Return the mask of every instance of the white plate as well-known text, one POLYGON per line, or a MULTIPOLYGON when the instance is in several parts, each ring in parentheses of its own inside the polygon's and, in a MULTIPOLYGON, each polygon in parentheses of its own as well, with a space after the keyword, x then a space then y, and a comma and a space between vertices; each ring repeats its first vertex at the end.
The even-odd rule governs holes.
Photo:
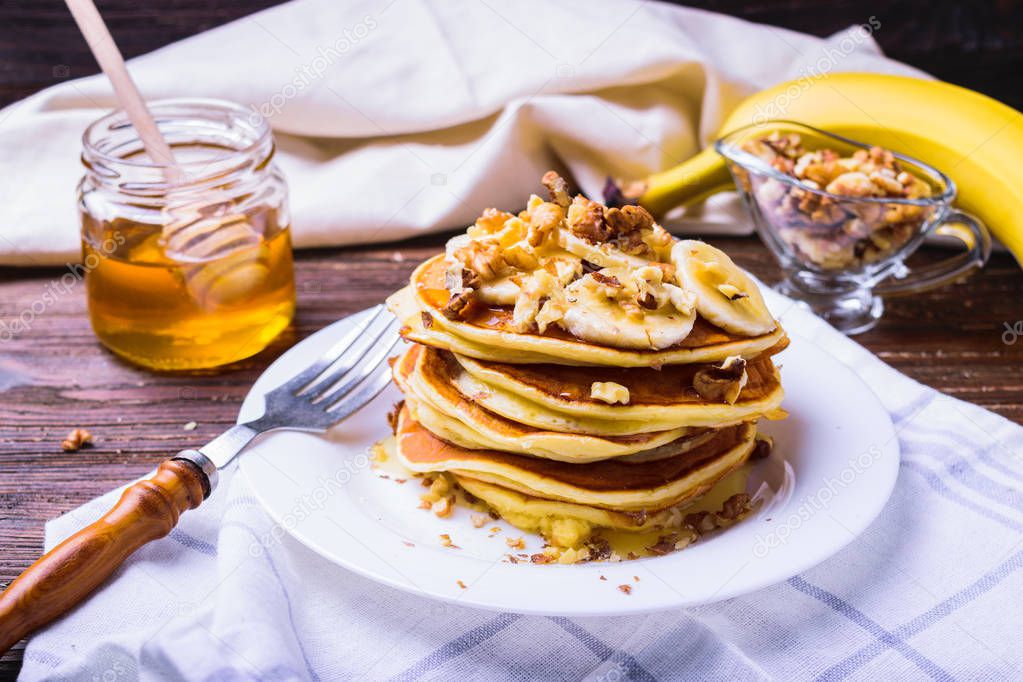
MULTIPOLYGON (((752 467, 747 490, 765 499, 756 513, 734 526, 671 555, 620 562, 567 565, 510 564, 501 560, 509 550, 504 538, 525 535, 502 521, 474 529, 468 510, 458 509, 446 520, 416 507, 423 489, 416 478, 400 484, 370 467, 370 446, 390 432, 384 416, 401 394, 392 387, 325 437, 282 431, 264 436, 241 457, 241 466, 257 497, 280 527, 317 553, 347 569, 396 588, 442 600, 489 609, 534 614, 574 616, 629 614, 710 602, 741 595, 787 579, 827 559, 859 535, 878 514, 889 497, 897 476, 899 455, 893 425, 871 390, 841 362, 804 339, 793 335, 790 347, 780 356, 788 420, 762 423, 762 430, 775 438, 774 454, 752 467), (439 535, 448 534, 459 549, 441 547, 439 535), (491 525, 503 526, 501 534, 488 538, 491 525), (617 588, 626 583, 632 587, 630 595, 617 588)), ((324 329, 289 350, 261 375, 241 407, 240 422, 261 415, 263 393, 287 379, 326 349, 350 325, 350 317, 324 329)), ((541 539, 525 534, 528 553, 541 551, 541 539)))

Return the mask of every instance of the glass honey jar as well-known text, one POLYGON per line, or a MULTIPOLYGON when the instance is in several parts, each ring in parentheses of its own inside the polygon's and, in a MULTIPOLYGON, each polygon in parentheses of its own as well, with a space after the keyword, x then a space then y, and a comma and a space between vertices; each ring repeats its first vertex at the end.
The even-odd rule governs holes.
POLYGON ((78 187, 85 280, 90 320, 97 337, 109 349, 134 363, 160 370, 198 369, 223 365, 258 353, 292 321, 295 297, 287 185, 274 160, 275 145, 267 122, 238 105, 218 100, 178 99, 152 102, 149 109, 175 157, 173 166, 152 162, 124 111, 117 110, 93 123, 84 133, 81 159, 86 171, 78 187))

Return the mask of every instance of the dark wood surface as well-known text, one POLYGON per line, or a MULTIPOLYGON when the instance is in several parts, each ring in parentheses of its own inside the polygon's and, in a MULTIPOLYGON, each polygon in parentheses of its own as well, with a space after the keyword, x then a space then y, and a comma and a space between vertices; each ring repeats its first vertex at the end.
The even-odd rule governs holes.
MULTIPOLYGON (((216 373, 158 375, 126 365, 101 348, 89 328, 81 286, 60 297, 22 333, 0 344, 0 587, 7 584, 40 554, 45 521, 148 471, 173 451, 202 444, 233 423, 241 399, 264 367, 291 344, 340 317, 378 301, 403 283, 414 264, 440 247, 440 237, 403 244, 301 253, 298 257, 299 308, 295 324, 261 355, 216 373), (95 447, 65 454, 59 445, 68 430, 81 425, 96 434, 95 447), (199 424, 193 432, 182 427, 192 420, 199 424)), ((1005 327, 1023 319, 1023 276, 1011 257, 997 254, 983 272, 968 282, 922 296, 890 302, 883 324, 858 340, 901 371, 948 394, 983 406, 1023 423, 1023 338, 1011 345, 1003 342, 1005 327)), ((873 3, 851 0, 823 4, 809 0, 710 0, 688 4, 822 36, 876 16, 882 27, 874 35, 887 53, 952 82, 981 91, 1023 109, 1019 75, 1023 70, 1023 8, 1016 2, 889 1, 873 3)), ((0 4, 0 104, 9 103, 62 80, 96 73, 96 67, 61 0, 7 0, 0 4)), ((126 56, 134 56, 274 4, 273 0, 169 0, 155 4, 113 0, 97 0, 126 56)), ((61 270, 0 269, 0 320, 10 320, 40 297, 61 270)), ((715 240, 758 275, 771 280, 777 273, 765 249, 754 239, 715 240)), ((19 647, 0 659, 0 677, 12 677, 20 667, 19 647)))

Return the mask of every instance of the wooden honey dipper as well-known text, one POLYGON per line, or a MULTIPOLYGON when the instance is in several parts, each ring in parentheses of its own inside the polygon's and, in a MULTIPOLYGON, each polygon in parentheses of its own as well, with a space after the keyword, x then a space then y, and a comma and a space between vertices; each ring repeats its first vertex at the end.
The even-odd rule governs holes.
MULTIPOLYGON (((173 219, 162 227, 162 243, 165 254, 193 265, 187 269, 186 278, 199 305, 214 307, 229 297, 233 301, 249 285, 257 284, 266 273, 266 267, 258 260, 263 237, 252 228, 244 214, 208 215, 203 201, 193 201, 172 208, 173 219), (233 265, 229 268, 219 268, 214 277, 198 272, 204 267, 203 262, 230 255, 233 265)), ((112 84, 116 97, 136 130, 148 158, 160 167, 169 185, 187 182, 188 178, 175 158, 170 145, 164 137, 129 72, 123 57, 99 12, 92 0, 65 0, 69 9, 98 63, 112 84)))

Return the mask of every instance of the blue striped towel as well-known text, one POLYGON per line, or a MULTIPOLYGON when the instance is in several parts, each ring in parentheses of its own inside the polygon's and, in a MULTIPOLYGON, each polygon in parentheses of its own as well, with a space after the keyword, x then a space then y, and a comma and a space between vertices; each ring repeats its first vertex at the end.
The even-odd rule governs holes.
MULTIPOLYGON (((978 407, 944 396, 903 376, 798 306, 771 292, 772 309, 782 312, 784 325, 838 357, 874 388, 896 425, 903 457, 894 495, 876 522, 859 538, 826 563, 774 587, 713 605, 643 616, 573 619, 498 614, 439 603, 401 593, 339 569, 276 531, 233 466, 224 472, 221 488, 200 510, 188 513, 170 537, 145 547, 89 602, 32 639, 25 652, 24 679, 173 680, 311 679, 488 680, 579 679, 609 680, 699 679, 1022 679, 1023 668, 1023 428, 978 407)), ((115 501, 117 490, 47 524, 47 548, 97 517, 115 501)))

